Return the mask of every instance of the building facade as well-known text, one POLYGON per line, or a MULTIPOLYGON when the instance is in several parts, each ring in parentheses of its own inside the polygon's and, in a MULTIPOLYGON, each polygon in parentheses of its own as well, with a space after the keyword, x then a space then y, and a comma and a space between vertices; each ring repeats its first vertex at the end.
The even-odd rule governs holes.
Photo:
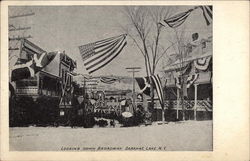
POLYGON ((164 88, 165 106, 164 104, 166 110, 165 115, 166 119, 171 120, 178 120, 182 118, 185 112, 185 119, 192 120, 201 120, 212 119, 213 103, 213 95, 212 76, 213 72, 212 57, 212 37, 208 37, 207 39, 203 39, 196 41, 196 45, 191 43, 187 45, 188 49, 185 56, 183 61, 177 60, 173 63, 164 68, 164 76, 162 77, 162 81, 166 81, 166 84, 164 88), (183 96, 183 99, 180 97, 183 96))
MULTIPOLYGON (((27 79, 22 79, 11 83, 14 88, 15 94, 15 104, 10 105, 10 113, 12 117, 10 120, 15 120, 15 117, 22 119, 27 120, 24 124, 50 124, 60 120, 59 116, 63 113, 60 111, 66 107, 60 105, 68 105, 72 98, 72 72, 76 66, 76 62, 74 61, 64 53, 58 53, 54 59, 44 68, 40 71, 36 73, 34 77, 31 77, 27 79), (22 100, 28 101, 26 102, 22 100), (35 115, 37 118, 36 120, 35 115)), ((27 40, 23 40, 20 48, 19 55, 19 59, 29 59, 35 54, 40 54, 45 51, 33 43, 27 40)), ((18 118, 15 122, 21 121, 18 118)))

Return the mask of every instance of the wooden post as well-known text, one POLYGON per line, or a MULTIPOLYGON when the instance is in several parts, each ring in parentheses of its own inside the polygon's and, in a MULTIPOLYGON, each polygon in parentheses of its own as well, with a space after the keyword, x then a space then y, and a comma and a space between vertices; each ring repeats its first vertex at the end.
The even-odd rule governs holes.
POLYGON ((178 115, 179 109, 179 97, 180 93, 179 95, 179 89, 177 87, 177 108, 176 106, 177 111, 176 109, 177 112, 176 117, 177 115, 177 119, 179 119, 179 113, 178 115))
POLYGON ((165 120, 165 100, 166 92, 164 87, 163 93, 163 97, 162 110, 162 121, 164 124, 165 120))
POLYGON ((162 121, 164 124, 165 120, 165 115, 164 117, 165 113, 164 109, 165 110, 163 105, 162 112, 162 121))
POLYGON ((198 84, 194 84, 194 91, 195 89, 194 93, 195 97, 194 95, 194 120, 197 120, 197 90, 198 84))

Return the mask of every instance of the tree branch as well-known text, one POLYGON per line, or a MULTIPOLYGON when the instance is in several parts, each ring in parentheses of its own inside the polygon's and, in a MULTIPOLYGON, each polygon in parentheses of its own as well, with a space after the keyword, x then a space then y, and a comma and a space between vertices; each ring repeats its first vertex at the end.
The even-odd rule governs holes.
POLYGON ((174 43, 171 44, 173 45, 168 46, 160 55, 157 59, 156 62, 157 65, 159 61, 167 51, 168 50, 176 44, 176 42, 174 43))

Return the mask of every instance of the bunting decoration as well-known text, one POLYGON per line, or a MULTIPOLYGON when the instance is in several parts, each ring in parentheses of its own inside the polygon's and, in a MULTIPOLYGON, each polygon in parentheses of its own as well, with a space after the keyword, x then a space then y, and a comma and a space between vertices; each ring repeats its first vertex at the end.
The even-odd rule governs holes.
POLYGON ((119 80, 118 78, 110 77, 101 77, 100 80, 102 83, 108 84, 112 84, 116 82, 116 81, 120 81, 119 80))
POLYGON ((31 60, 25 63, 24 62, 20 62, 20 60, 18 60, 18 61, 14 66, 11 72, 11 81, 15 81, 23 79, 26 79, 30 77, 34 77, 35 73, 34 66, 34 62, 35 61, 31 60))
POLYGON ((211 56, 209 57, 200 58, 196 60, 194 60, 194 65, 196 69, 204 71, 208 69, 209 63, 210 65, 211 56))
POLYGON ((191 9, 185 12, 180 13, 171 17, 167 19, 163 20, 165 22, 160 22, 161 25, 165 26, 167 25, 163 25, 166 23, 169 27, 174 28, 178 27, 182 24, 184 23, 187 18, 191 13, 194 9, 191 9))
POLYGON ((48 52, 50 53, 45 52, 41 54, 35 54, 34 56, 34 60, 36 69, 35 73, 39 71, 49 64, 55 57, 58 53, 59 52, 48 52))
POLYGON ((29 60, 19 59, 12 69, 11 76, 11 81, 15 81, 23 79, 26 79, 30 77, 34 77, 35 74, 40 71, 50 63, 55 57, 57 53, 56 52, 52 52, 48 53, 45 52, 41 54, 34 54, 33 57, 29 60))
POLYGON ((212 6, 197 6, 192 9, 189 9, 188 11, 180 13, 171 17, 167 19, 163 20, 163 22, 158 23, 163 26, 166 26, 167 25, 172 28, 176 28, 183 24, 188 17, 191 13, 193 11, 198 8, 200 8, 201 9, 206 22, 207 26, 211 24, 213 17, 212 10, 212 6))
POLYGON ((213 12, 212 7, 213 6, 200 6, 201 10, 202 8, 203 15, 205 19, 207 26, 211 24, 213 17, 212 10, 213 12))
POLYGON ((157 94, 160 101, 161 106, 163 107, 163 90, 162 85, 160 80, 159 75, 152 75, 151 77, 156 88, 157 94))
POLYGON ((139 78, 135 78, 137 82, 140 89, 140 92, 145 94, 149 96, 150 96, 150 90, 149 77, 139 77, 141 78, 137 77, 139 78))
POLYGON ((79 46, 80 54, 82 57, 83 62, 86 68, 86 69, 89 73, 90 74, 100 69, 106 65, 110 62, 116 57, 117 57, 126 45, 127 44, 126 39, 125 41, 127 35, 125 34, 118 36, 102 40, 92 43, 87 44, 85 45, 79 46))

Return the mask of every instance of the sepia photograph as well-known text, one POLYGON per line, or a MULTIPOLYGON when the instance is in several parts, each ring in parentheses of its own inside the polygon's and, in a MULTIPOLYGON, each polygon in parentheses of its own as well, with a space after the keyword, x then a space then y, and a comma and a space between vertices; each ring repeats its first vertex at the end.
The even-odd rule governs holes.
POLYGON ((13 1, 5 0, 0 2, 1 29, 0 53, 1 78, 0 87, 0 161, 34 160, 95 161, 99 160, 120 161, 134 160, 139 161, 188 161, 249 161, 249 60, 249 1, 142 1, 108 1, 104 0, 96 1, 13 1))
POLYGON ((213 5, 208 5, 132 5, 109 5, 41 6, 21 6, 9 5, 8 11, 9 107, 9 151, 16 151, 213 151, 213 5))

